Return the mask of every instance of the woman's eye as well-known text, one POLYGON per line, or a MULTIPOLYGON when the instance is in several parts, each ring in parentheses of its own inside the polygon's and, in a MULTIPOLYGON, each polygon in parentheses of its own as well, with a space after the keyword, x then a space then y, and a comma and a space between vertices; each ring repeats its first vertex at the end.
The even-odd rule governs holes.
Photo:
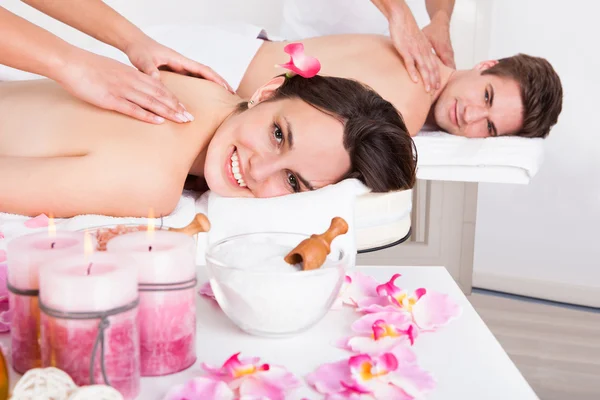
POLYGON ((489 101, 489 93, 487 89, 486 88, 484 97, 485 99, 485 100, 486 105, 489 101))
POLYGON ((298 192, 300 188, 299 187, 297 179, 294 174, 290 173, 288 173, 288 182, 290 186, 293 190, 294 192, 298 192))
POLYGON ((278 144, 282 144, 281 143, 283 140, 283 133, 281 129, 275 124, 273 132, 273 135, 278 144))
POLYGON ((491 136, 492 132, 492 125, 490 121, 487 121, 487 126, 488 132, 491 136))

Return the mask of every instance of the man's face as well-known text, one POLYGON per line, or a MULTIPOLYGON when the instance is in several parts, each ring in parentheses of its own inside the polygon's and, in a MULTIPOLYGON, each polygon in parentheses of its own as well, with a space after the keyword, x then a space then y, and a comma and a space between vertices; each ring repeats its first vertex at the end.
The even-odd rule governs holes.
POLYGON ((454 135, 475 138, 482 138, 494 136, 510 135, 519 131, 523 122, 523 107, 519 87, 516 81, 511 79, 492 75, 482 75, 481 73, 497 63, 497 61, 484 61, 468 71, 458 71, 450 80, 440 95, 434 107, 434 117, 437 125, 446 132, 454 135))

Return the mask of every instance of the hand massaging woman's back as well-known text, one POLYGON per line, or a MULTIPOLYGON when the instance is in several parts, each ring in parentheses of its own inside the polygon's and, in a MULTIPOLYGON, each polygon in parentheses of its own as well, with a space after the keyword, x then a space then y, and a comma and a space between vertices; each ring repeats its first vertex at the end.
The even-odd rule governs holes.
MULTIPOLYGON (((500 60, 483 61, 469 70, 456 70, 446 66, 436 58, 439 66, 441 86, 437 90, 427 93, 421 81, 416 84, 411 80, 402 60, 389 37, 379 35, 359 34, 343 34, 317 37, 298 41, 304 44, 306 54, 316 57, 321 63, 320 75, 336 76, 358 80, 371 87, 400 111, 411 135, 416 135, 425 123, 455 135, 470 137, 482 137, 506 135, 517 135, 529 137, 545 137, 556 122, 561 109, 562 99, 562 89, 559 77, 548 62, 542 58, 520 55, 500 60)), ((249 96, 263 82, 274 76, 273 65, 285 63, 288 56, 282 51, 287 42, 271 42, 265 41, 250 64, 237 90, 238 94, 243 97, 249 96)))
POLYGON ((176 205, 188 174, 203 177, 211 190, 224 196, 241 197, 269 197, 318 188, 351 176, 360 179, 375 192, 411 188, 415 181, 415 158, 412 141, 396 109, 374 92, 353 81, 336 78, 276 77, 253 92, 250 101, 244 101, 213 82, 170 73, 162 73, 161 80, 186 106, 196 120, 186 124, 166 123, 153 125, 81 102, 51 80, 0 83, 0 211, 32 216, 43 213, 66 217, 82 214, 101 214, 115 216, 147 216, 150 208, 158 215, 170 214, 176 205))

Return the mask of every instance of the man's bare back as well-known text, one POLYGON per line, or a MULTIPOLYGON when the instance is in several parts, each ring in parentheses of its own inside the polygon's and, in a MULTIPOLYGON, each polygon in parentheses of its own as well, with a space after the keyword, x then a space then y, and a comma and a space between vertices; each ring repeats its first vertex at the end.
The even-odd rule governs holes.
MULTIPOLYGON (((371 87, 385 99, 390 101, 400 112, 412 137, 416 135, 424 124, 438 92, 427 93, 422 83, 415 84, 411 79, 401 59, 389 38, 379 35, 358 35, 346 34, 311 38, 299 41, 304 44, 306 54, 317 58, 321 64, 320 75, 335 76, 357 80, 371 87)), ((265 42, 261 47, 247 69, 238 89, 237 93, 244 98, 248 97, 265 81, 285 71, 270 66, 287 62, 290 57, 282 51, 288 42, 265 42)), ((448 74, 448 68, 440 67, 441 74, 448 74)))
MULTIPOLYGON (((19 168, 19 174, 11 173, 12 182, 5 182, 4 190, 11 187, 31 188, 31 196, 38 192, 39 174, 58 178, 46 183, 48 194, 41 204, 31 200, 28 210, 31 214, 47 211, 58 217, 72 213, 73 205, 65 203, 65 191, 78 192, 74 202, 87 205, 76 209, 81 213, 91 212, 119 216, 145 216, 152 207, 157 214, 168 214, 177 203, 187 175, 201 150, 205 148, 223 117, 215 107, 214 97, 233 97, 215 83, 169 73, 162 73, 162 80, 186 105, 196 118, 195 123, 179 124, 169 122, 159 125, 153 125, 113 112, 94 107, 77 99, 69 94, 56 83, 48 80, 4 83, 0 84, 0 170, 19 168), (122 198, 136 198, 135 202, 123 203, 122 198), (125 204, 137 204, 133 208, 125 204)), ((2 204, 3 211, 17 210, 16 204, 2 204)), ((22 202, 18 209, 23 214, 22 202)))

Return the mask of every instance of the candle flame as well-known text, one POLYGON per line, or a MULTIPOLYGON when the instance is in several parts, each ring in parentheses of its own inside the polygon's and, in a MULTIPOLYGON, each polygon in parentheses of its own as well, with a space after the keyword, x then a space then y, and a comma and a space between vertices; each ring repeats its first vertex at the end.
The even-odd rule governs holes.
POLYGON ((94 252, 92 240, 89 231, 86 230, 84 233, 84 255, 86 258, 88 257, 94 252))
POLYGON ((153 208, 150 208, 148 217, 147 230, 148 234, 147 235, 149 239, 152 238, 155 230, 154 212, 153 208))
POLYGON ((50 238, 52 238, 56 237, 56 225, 55 227, 54 219, 52 215, 50 215, 48 221, 48 234, 50 238))

